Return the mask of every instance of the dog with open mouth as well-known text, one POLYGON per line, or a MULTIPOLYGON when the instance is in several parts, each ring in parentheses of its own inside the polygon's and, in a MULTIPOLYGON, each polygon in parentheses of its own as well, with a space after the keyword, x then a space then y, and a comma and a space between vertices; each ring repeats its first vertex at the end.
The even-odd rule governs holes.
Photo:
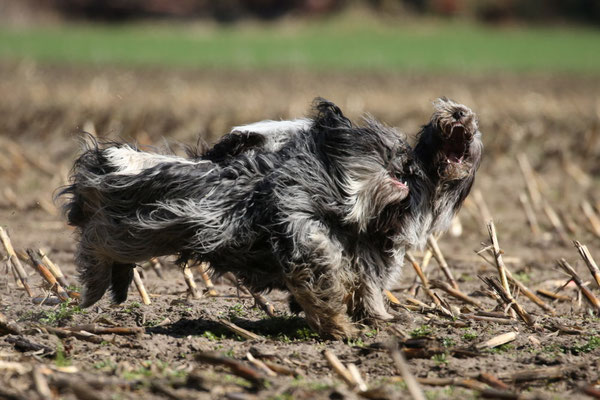
POLYGON ((419 135, 420 139, 415 150, 425 168, 429 169, 435 167, 438 175, 432 171, 428 170, 428 175, 434 179, 438 178, 447 181, 457 181, 465 179, 471 183, 480 161, 482 148, 481 143, 481 134, 478 130, 478 121, 476 115, 466 106, 445 98, 440 98, 434 102, 434 112, 429 123, 424 127, 419 135))
MULTIPOLYGON (((442 96, 433 102, 434 111, 428 124, 424 125, 418 134, 415 150, 405 143, 403 147, 407 153, 405 158, 401 158, 407 165, 396 169, 406 171, 394 184, 407 191, 406 207, 398 214, 391 216, 380 216, 379 220, 385 221, 397 217, 395 229, 386 231, 387 251, 394 254, 395 265, 384 267, 378 265, 381 278, 377 280, 380 290, 390 287, 400 275, 406 250, 411 248, 422 249, 430 234, 445 232, 468 195, 474 182, 476 172, 480 164, 483 148, 476 114, 468 107, 442 96)), ((236 127, 222 140, 231 144, 220 148, 218 159, 224 159, 228 153, 253 152, 257 149, 275 150, 312 124, 311 119, 297 119, 290 121, 265 121, 236 127)), ((375 285, 371 285, 371 311, 364 315, 362 321, 373 322, 392 319, 391 315, 386 311, 382 296, 378 293, 375 285)), ((302 309, 291 295, 290 308, 298 313, 302 309)), ((368 196, 374 196, 378 191, 371 191, 368 196)))
POLYGON ((370 324, 393 318, 386 309, 382 291, 397 282, 407 248, 423 246, 429 233, 445 230, 471 188, 482 150, 475 114, 466 107, 446 99, 436 100, 433 117, 420 133, 414 152, 400 133, 368 118, 363 126, 354 125, 335 104, 317 98, 313 118, 291 121, 267 121, 240 127, 206 151, 189 158, 145 152, 124 143, 92 144, 76 161, 69 186, 60 193, 69 198, 63 207, 69 223, 78 228, 79 238, 76 259, 83 289, 81 306, 91 306, 109 289, 115 302, 125 301, 135 264, 156 256, 179 255, 178 262, 207 261, 216 274, 232 272, 252 291, 287 290, 294 305, 304 312, 309 325, 323 337, 348 338, 358 333, 358 323, 370 324))
MULTIPOLYGON (((407 201, 410 205, 402 214, 401 228, 395 240, 409 248, 422 248, 430 234, 443 232, 448 229, 453 217, 459 210, 464 200, 470 192, 481 161, 483 144, 477 116, 469 107, 442 96, 433 102, 434 110, 428 123, 422 127, 418 134, 414 150, 407 144, 403 146, 408 153, 406 159, 410 159, 410 167, 397 184, 410 188, 410 195, 407 201)), ((272 151, 293 138, 312 124, 312 119, 298 119, 290 121, 263 121, 233 128, 222 140, 228 146, 216 146, 207 153, 213 153, 218 148, 214 159, 226 159, 227 154, 238 154, 242 152, 253 152, 258 149, 272 151)))

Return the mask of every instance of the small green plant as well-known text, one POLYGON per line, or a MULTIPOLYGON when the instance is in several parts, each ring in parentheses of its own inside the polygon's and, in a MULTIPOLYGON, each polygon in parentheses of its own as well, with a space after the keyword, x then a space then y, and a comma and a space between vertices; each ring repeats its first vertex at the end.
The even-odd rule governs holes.
POLYGON ((117 366, 112 360, 104 360, 96 363, 92 366, 96 369, 104 369, 115 370, 117 366))
POLYGON ((235 357, 235 354, 233 349, 230 349, 224 353, 223 354, 228 357, 233 358, 235 357))
POLYGON ((444 338, 442 341, 442 343, 443 347, 447 347, 446 348, 455 346, 456 345, 456 341, 454 339, 450 338, 444 338))
POLYGON ((167 375, 174 378, 181 379, 185 378, 188 376, 188 372, 184 369, 170 369, 167 371, 167 375))
POLYGON ((549 344, 542 347, 542 352, 552 354, 562 353, 565 351, 564 347, 558 344, 549 344))
POLYGON ((277 394, 268 398, 268 400, 294 400, 294 396, 292 394, 288 393, 284 393, 280 394, 277 394))
POLYGON ((507 352, 514 349, 514 345, 509 343, 507 343, 490 349, 490 352, 493 353, 498 354, 507 352))
POLYGON ((277 338, 280 341, 287 344, 291 343, 292 341, 287 335, 282 333, 282 334, 277 335, 276 339, 277 338))
POLYGON ((20 322, 29 320, 33 319, 33 318, 35 314, 33 311, 27 311, 18 316, 17 322, 20 322))
POLYGON ((285 332, 280 332, 275 335, 270 335, 269 337, 280 342, 288 344, 297 341, 305 341, 319 339, 319 335, 308 327, 304 326, 291 331, 292 328, 286 329, 285 332))
POLYGON ((222 335, 217 335, 211 331, 206 330, 202 335, 202 337, 204 337, 212 341, 217 341, 226 339, 225 335, 221 334, 222 335))
POLYGON ((411 337, 416 338, 426 337, 432 334, 432 332, 433 332, 431 328, 425 325, 422 325, 422 326, 410 332, 411 337))
POLYGON ((228 383, 232 383, 246 388, 251 388, 252 384, 244 379, 240 377, 232 375, 228 374, 224 375, 222 379, 226 382, 228 383))
POLYGON ((305 328, 300 328, 296 330, 295 335, 296 338, 300 340, 308 340, 320 338, 318 334, 307 327, 303 327, 305 328))
POLYGON ((473 332, 465 332, 462 337, 465 340, 470 341, 475 340, 478 336, 478 334, 473 332))
POLYGON ((139 302, 135 301, 133 301, 129 306, 123 309, 123 312, 127 313, 131 313, 136 309, 140 308, 141 306, 141 304, 139 302))
POLYGON ((127 380, 139 380, 143 378, 147 378, 152 376, 153 374, 151 369, 151 365, 147 366, 142 366, 134 370, 127 371, 123 372, 123 378, 127 380))
POLYGON ((438 365, 447 364, 448 362, 446 353, 440 353, 432 355, 432 358, 438 365))
POLYGON ((55 359, 55 365, 58 367, 66 367, 71 365, 71 360, 70 358, 66 356, 64 349, 61 343, 58 343, 57 345, 55 359))
POLYGON ((375 328, 376 329, 372 329, 365 332, 365 336, 369 338, 372 338, 376 336, 379 332, 379 330, 375 328))
POLYGON ((426 390, 424 393, 427 400, 441 400, 450 398, 463 399, 474 399, 479 398, 472 395, 472 392, 466 390, 452 385, 434 390, 426 390))
POLYGON ((247 313, 244 307, 241 303, 237 303, 228 308, 228 315, 230 318, 237 317, 242 317, 246 315, 247 313))
MULTIPOLYGON (((188 373, 185 369, 173 369, 168 362, 157 360, 152 361, 148 360, 142 362, 138 368, 128 370, 123 373, 123 378, 130 380, 143 380, 143 378, 152 377, 159 377, 181 379, 185 378, 188 373)), ((101 366, 101 362, 97 364, 101 366)))
POLYGON ((60 322, 66 320, 70 320, 74 314, 83 314, 87 313, 78 306, 70 306, 71 299, 70 299, 60 304, 58 307, 51 311, 43 311, 42 316, 39 321, 47 325, 56 325, 60 322))
POLYGON ((574 354, 581 353, 588 353, 595 350, 600 347, 600 336, 593 336, 589 338, 588 342, 581 345, 577 345, 572 347, 570 352, 576 353, 574 354))
POLYGON ((149 320, 144 323, 144 326, 149 327, 153 327, 158 325, 164 321, 165 321, 165 318, 161 318, 163 319, 155 319, 149 320))
POLYGON ((352 347, 357 347, 361 348, 365 347, 365 345, 364 341, 360 338, 355 338, 357 339, 348 339, 347 344, 352 347))
POLYGON ((309 382, 307 385, 308 389, 315 391, 321 391, 329 389, 333 386, 332 385, 327 383, 317 381, 315 382, 309 382))

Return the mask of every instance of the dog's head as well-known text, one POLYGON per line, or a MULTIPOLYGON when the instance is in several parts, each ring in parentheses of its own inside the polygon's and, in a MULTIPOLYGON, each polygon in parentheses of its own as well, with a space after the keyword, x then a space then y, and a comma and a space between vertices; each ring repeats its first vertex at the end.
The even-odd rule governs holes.
POLYGON ((363 126, 355 126, 341 111, 335 104, 322 99, 317 99, 315 105, 316 112, 312 131, 319 148, 322 149, 331 175, 339 186, 345 198, 345 221, 358 227, 359 231, 364 231, 372 227, 377 230, 385 230, 387 225, 394 223, 395 218, 391 218, 387 211, 405 208, 404 200, 409 196, 410 189, 408 182, 413 155, 404 135, 391 128, 384 125, 369 117, 365 118, 363 126))
POLYGON ((479 161, 481 150, 480 138, 481 134, 478 129, 478 120, 476 115, 470 108, 443 97, 434 101, 434 111, 428 124, 424 126, 420 134, 419 144, 426 144, 427 151, 432 153, 426 158, 431 158, 432 168, 440 179, 450 181, 463 179, 472 174, 479 161))
POLYGON ((359 230, 365 231, 371 225, 379 230, 384 229, 384 225, 392 223, 386 210, 394 209, 399 210, 405 208, 405 200, 409 196, 410 190, 408 180, 413 165, 412 152, 402 135, 390 128, 383 126, 372 120, 367 120, 367 125, 354 133, 363 135, 367 140, 361 145, 362 149, 355 156, 350 158, 351 162, 346 163, 345 175, 347 176, 346 187, 350 209, 346 219, 358 224, 359 230))

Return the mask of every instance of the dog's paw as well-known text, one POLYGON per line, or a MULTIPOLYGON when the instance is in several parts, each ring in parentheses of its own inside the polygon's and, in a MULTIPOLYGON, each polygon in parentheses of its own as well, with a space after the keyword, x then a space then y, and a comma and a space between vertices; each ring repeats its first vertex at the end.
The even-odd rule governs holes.
POLYGON ((393 320, 394 318, 394 316, 387 312, 383 313, 379 313, 375 315, 372 316, 372 319, 379 321, 384 321, 384 322, 393 320))

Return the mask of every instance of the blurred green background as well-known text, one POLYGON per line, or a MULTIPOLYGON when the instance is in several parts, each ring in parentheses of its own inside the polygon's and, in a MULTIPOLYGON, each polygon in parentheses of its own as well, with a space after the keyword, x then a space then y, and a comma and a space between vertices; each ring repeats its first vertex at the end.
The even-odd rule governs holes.
POLYGON ((555 1, 382 0, 377 1, 305 0, 301 1, 233 0, 213 2, 198 0, 168 1, 164 0, 138 1, 53 0, 25 1, 6 0, 0 7, 0 60, 27 60, 56 64, 68 63, 134 66, 144 65, 246 69, 290 68, 364 70, 462 71, 471 72, 504 71, 540 71, 597 74, 600 70, 600 2, 583 0, 555 1))

